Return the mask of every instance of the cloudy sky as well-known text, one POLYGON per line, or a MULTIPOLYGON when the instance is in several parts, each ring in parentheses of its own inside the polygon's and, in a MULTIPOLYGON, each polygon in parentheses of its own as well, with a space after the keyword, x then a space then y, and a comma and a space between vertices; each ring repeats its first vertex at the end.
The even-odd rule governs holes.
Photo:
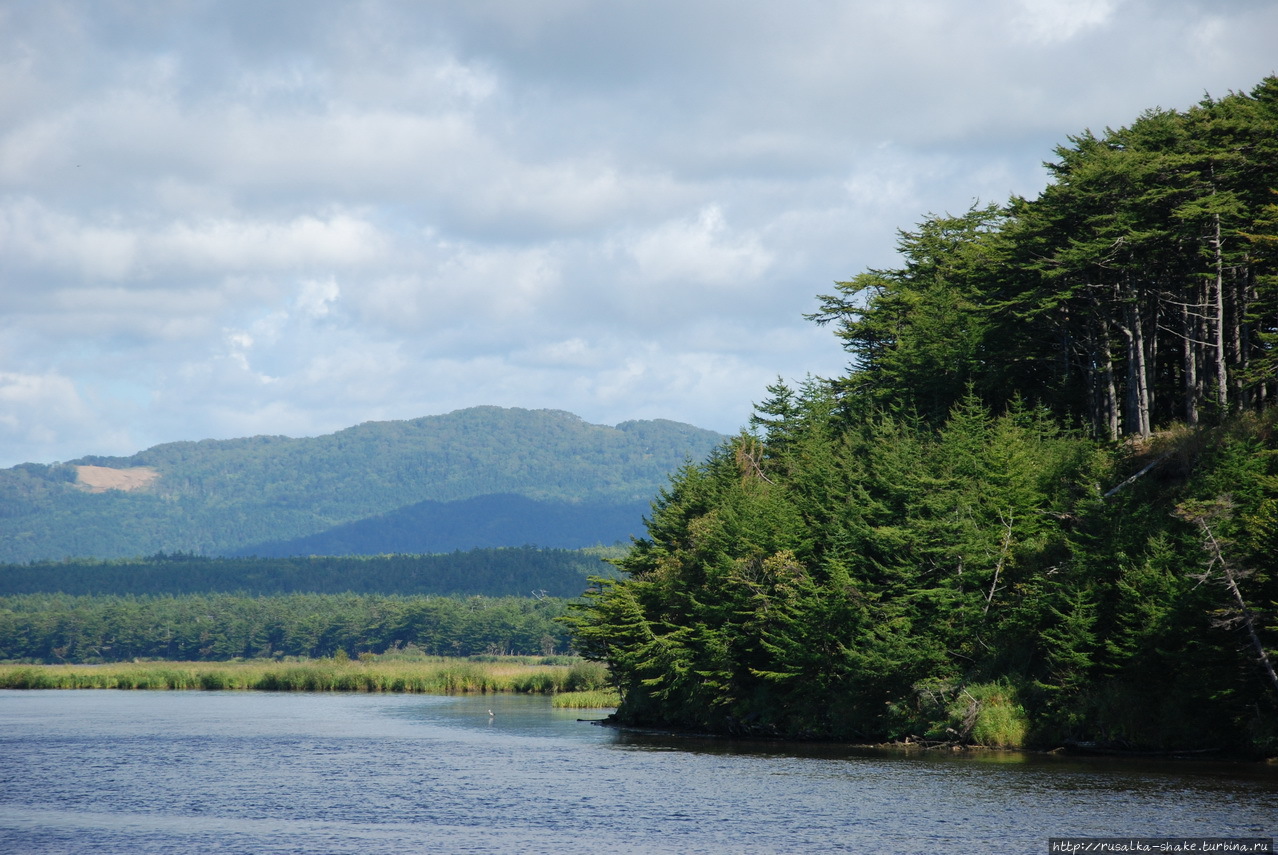
POLYGON ((831 333, 801 319, 832 282, 894 261, 895 232, 927 215, 1039 192, 1052 146, 1083 129, 1127 124, 1147 107, 1188 107, 1204 95, 1249 89, 1278 67, 1278 3, 1268 0, 446 0, 431 2, 0 0, 0 466, 133 452, 163 441, 270 434, 317 435, 369 420, 413 418, 480 404, 569 410, 594 423, 663 417, 733 433, 773 379, 839 373, 846 361, 831 333))

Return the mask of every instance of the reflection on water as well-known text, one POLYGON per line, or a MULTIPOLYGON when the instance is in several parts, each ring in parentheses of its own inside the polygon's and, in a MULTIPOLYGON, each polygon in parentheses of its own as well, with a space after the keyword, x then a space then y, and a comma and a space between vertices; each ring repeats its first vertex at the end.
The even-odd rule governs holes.
POLYGON ((899 752, 842 746, 734 741, 618 731, 579 720, 602 712, 552 709, 544 698, 61 691, 0 693, 0 851, 7 853, 168 852, 269 853, 512 852, 714 853, 727 852, 1045 852, 1048 836, 1272 836, 1278 814, 1278 769, 1254 764, 1134 762, 1006 753, 899 752))

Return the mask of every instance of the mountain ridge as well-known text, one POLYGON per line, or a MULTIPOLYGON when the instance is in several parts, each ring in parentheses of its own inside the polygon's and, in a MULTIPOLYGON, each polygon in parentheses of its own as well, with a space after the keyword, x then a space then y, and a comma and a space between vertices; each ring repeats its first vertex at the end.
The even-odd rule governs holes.
MULTIPOLYGON (((427 501, 445 504, 500 494, 518 495, 537 502, 568 502, 586 509, 650 501, 668 481, 669 475, 690 460, 700 459, 726 438, 717 433, 670 420, 630 420, 614 426, 594 425, 567 411, 481 406, 409 420, 367 422, 317 437, 265 436, 163 443, 125 457, 88 455, 65 463, 20 465, 0 471, 0 563, 78 557, 117 558, 170 550, 212 555, 231 553, 250 546, 302 538, 427 501), (82 474, 90 466, 100 480, 103 470, 152 470, 157 477, 131 491, 107 488, 90 493, 82 474)), ((583 534, 583 547, 601 542, 583 534)))

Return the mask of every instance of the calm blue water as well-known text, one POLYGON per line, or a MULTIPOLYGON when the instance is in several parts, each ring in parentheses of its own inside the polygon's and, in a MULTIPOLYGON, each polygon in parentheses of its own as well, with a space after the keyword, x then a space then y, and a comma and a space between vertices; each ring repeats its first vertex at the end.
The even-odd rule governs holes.
POLYGON ((624 734, 576 720, 596 713, 552 710, 545 698, 90 691, 0 692, 0 853, 253 853, 758 853, 899 853, 1046 852, 1050 836, 1273 836, 1278 829, 1278 768, 1236 764, 1083 762, 1055 757, 898 755, 836 747, 766 745, 624 734))

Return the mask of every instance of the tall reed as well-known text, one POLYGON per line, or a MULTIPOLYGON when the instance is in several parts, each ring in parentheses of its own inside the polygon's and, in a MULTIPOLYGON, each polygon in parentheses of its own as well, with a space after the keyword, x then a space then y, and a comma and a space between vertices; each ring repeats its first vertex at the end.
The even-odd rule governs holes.
POLYGON ((566 691, 582 682, 580 673, 574 675, 575 666, 534 664, 524 661, 475 662, 462 659, 439 658, 419 661, 322 659, 287 662, 256 660, 233 662, 151 662, 90 665, 0 665, 0 689, 99 688, 173 690, 181 689, 328 692, 379 692, 443 694, 507 692, 553 694, 566 691))
POLYGON ((615 689, 601 689, 603 690, 571 691, 557 694, 553 697, 552 706, 559 708, 594 709, 615 708, 620 705, 620 695, 615 689))

